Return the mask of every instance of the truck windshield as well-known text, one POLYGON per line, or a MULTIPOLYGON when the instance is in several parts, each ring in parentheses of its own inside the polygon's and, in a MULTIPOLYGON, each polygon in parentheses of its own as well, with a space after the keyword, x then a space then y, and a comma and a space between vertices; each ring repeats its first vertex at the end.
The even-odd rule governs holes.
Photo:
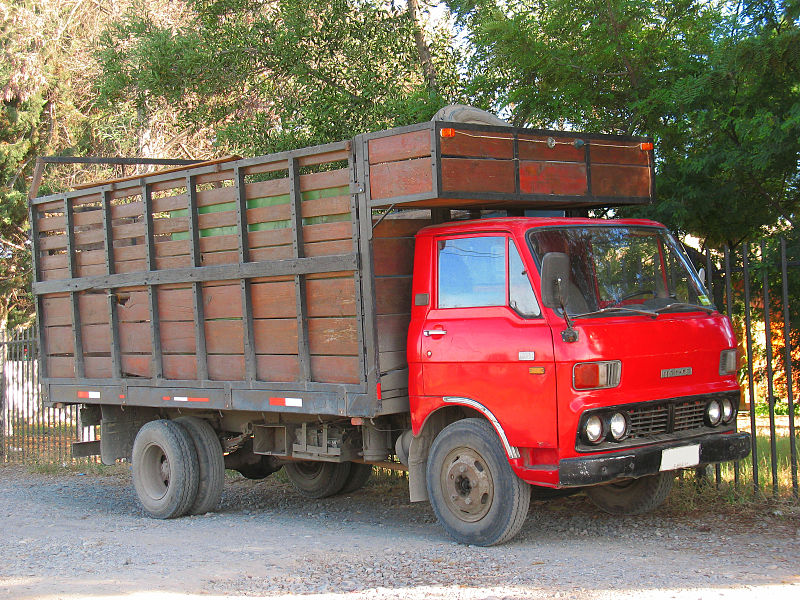
POLYGON ((614 226, 576 226, 534 229, 527 234, 537 263, 550 251, 568 254, 571 272, 565 293, 567 311, 571 316, 600 311, 634 309, 661 312, 689 310, 696 306, 708 311, 712 306, 708 294, 678 242, 666 230, 648 227, 614 226))

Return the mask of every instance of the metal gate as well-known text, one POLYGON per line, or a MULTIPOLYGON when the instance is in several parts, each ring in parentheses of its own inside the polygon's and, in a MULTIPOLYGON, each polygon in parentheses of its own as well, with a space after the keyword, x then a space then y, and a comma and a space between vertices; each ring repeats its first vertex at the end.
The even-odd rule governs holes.
MULTIPOLYGON (((38 376, 38 344, 34 328, 25 331, 9 333, 0 330, 0 462, 66 464, 71 462, 71 443, 81 439, 82 429, 79 423, 79 408, 74 406, 63 409, 49 409, 42 406, 38 376)), ((86 434, 91 436, 94 432, 87 429, 86 434)))
POLYGON ((716 306, 732 319, 740 343, 741 357, 739 376, 743 391, 744 408, 738 420, 740 428, 753 433, 751 455, 744 464, 716 465, 715 476, 717 485, 727 478, 737 489, 749 488, 757 494, 770 493, 775 498, 790 489, 793 499, 798 500, 798 469, 795 391, 800 381, 800 371, 795 366, 800 358, 800 299, 796 296, 800 288, 800 261, 790 259, 786 237, 776 237, 746 244, 732 252, 727 246, 718 251, 706 251, 700 265, 708 272, 707 284, 714 297, 716 306))

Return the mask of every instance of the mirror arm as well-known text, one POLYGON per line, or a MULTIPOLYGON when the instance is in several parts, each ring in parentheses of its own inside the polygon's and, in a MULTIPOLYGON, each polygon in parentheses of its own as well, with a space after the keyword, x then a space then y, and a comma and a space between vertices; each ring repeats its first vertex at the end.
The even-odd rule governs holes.
POLYGON ((570 343, 577 342, 579 337, 578 331, 574 329, 573 322, 570 318, 567 311, 564 299, 564 296, 562 288, 562 280, 559 276, 556 280, 557 293, 560 305, 567 327, 567 329, 561 331, 562 340, 566 343, 570 343))

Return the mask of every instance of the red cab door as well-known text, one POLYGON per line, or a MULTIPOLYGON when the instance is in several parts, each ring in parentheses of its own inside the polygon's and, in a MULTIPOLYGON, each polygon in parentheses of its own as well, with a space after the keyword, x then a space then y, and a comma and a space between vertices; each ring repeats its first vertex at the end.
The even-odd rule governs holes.
POLYGON ((424 395, 450 399, 463 398, 478 402, 493 413, 503 428, 512 446, 527 447, 556 447, 556 385, 551 330, 541 314, 539 301, 533 291, 529 273, 533 266, 529 257, 523 258, 514 239, 503 233, 488 233, 481 235, 444 237, 436 240, 435 254, 436 265, 433 303, 424 323, 421 350, 424 395))

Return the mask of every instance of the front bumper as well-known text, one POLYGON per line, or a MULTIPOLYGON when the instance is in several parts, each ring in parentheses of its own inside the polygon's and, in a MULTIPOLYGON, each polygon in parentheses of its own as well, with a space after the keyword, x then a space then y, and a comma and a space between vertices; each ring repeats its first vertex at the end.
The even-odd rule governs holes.
POLYGON ((710 434, 686 440, 628 449, 622 451, 587 457, 564 459, 559 462, 559 486, 569 487, 590 485, 608 482, 620 478, 636 478, 657 473, 661 471, 662 453, 666 449, 699 444, 699 465, 742 459, 749 454, 751 446, 751 435, 745 431, 726 434, 710 434))

